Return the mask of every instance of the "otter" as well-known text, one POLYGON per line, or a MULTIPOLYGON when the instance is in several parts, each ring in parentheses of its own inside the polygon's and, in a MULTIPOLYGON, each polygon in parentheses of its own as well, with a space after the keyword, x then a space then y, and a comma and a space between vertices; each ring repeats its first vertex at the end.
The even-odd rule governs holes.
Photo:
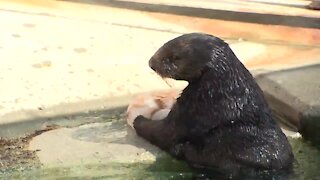
POLYGON ((243 173, 262 171, 274 171, 290 169, 294 160, 291 147, 286 137, 276 122, 260 88, 255 81, 252 75, 238 59, 226 42, 212 35, 199 33, 192 33, 180 36, 165 43, 149 60, 149 66, 162 77, 188 81, 188 86, 184 89, 169 113, 163 120, 153 121, 141 115, 134 120, 133 124, 137 134, 178 159, 186 161, 193 169, 215 171, 234 176, 243 173))

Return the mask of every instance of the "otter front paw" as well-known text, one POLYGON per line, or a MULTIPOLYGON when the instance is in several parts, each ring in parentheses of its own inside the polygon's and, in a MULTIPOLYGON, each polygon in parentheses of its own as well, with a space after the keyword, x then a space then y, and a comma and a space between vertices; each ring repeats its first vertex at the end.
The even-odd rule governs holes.
POLYGON ((141 129, 145 121, 151 121, 149 120, 143 116, 141 115, 140 115, 136 117, 133 122, 133 126, 135 130, 140 129, 141 129))
POLYGON ((141 115, 140 115, 136 118, 135 119, 133 123, 133 126, 137 134, 138 135, 147 139, 148 139, 149 136, 150 138, 150 133, 152 133, 152 127, 149 127, 152 122, 152 121, 148 119, 141 115))

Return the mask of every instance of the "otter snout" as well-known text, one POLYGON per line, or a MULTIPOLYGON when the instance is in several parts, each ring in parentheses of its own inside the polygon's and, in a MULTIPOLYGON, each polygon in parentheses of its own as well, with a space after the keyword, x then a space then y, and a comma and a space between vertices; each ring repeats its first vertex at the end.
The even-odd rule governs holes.
POLYGON ((153 59, 152 57, 149 61, 149 66, 152 70, 156 72, 156 65, 154 57, 153 59))

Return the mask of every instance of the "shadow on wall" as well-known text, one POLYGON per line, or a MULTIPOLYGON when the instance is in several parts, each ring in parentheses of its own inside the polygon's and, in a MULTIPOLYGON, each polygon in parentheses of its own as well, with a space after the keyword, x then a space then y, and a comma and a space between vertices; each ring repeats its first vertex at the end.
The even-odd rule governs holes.
POLYGON ((57 0, 60 1, 65 1, 90 4, 107 6, 112 7, 143 11, 165 13, 169 14, 180 15, 205 18, 216 19, 231 21, 236 21, 253 23, 264 24, 279 25, 283 25, 297 27, 320 28, 320 19, 312 17, 292 16, 269 14, 257 13, 241 12, 224 10, 212 9, 201 8, 195 7, 186 7, 171 5, 157 4, 147 3, 128 1, 106 0, 98 0, 94 1, 82 0, 57 0))

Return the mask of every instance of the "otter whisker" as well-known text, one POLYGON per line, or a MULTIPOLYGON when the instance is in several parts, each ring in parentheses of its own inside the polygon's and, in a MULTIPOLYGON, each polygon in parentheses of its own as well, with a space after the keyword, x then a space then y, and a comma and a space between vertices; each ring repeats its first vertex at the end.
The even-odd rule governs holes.
POLYGON ((173 85, 169 82, 169 78, 163 77, 162 76, 162 81, 163 79, 165 83, 171 88, 173 88, 173 85))

